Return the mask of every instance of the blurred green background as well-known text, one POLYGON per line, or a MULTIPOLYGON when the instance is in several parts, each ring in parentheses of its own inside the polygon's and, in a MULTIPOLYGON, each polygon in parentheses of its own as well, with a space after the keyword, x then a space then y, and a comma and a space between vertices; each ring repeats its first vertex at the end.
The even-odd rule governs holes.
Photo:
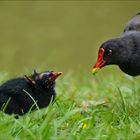
MULTIPOLYGON (((7 72, 13 75, 18 75, 25 72, 30 71, 34 68, 36 68, 39 70, 46 70, 48 69, 61 71, 65 73, 72 70, 73 71, 78 72, 79 70, 83 70, 87 72, 87 74, 91 74, 91 69, 96 60, 98 48, 105 40, 115 37, 119 36, 123 31, 124 27, 132 16, 139 12, 140 8, 140 1, 0 1, 0 72, 7 72)), ((105 68, 103 72, 109 72, 108 69, 112 69, 116 71, 119 70, 113 67, 105 68)))

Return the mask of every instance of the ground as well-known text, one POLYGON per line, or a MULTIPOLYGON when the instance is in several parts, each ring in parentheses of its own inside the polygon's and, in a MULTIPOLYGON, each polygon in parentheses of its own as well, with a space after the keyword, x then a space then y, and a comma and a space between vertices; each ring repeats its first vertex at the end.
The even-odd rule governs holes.
MULTIPOLYGON (((83 72, 75 76, 75 73, 70 73, 63 76, 59 79, 58 78, 56 87, 57 95, 57 101, 46 109, 37 110, 31 113, 30 112, 23 116, 18 119, 15 119, 14 115, 7 115, 2 112, 0 114, 0 139, 39 139, 101 139, 105 140, 112 139, 140 139, 140 78, 133 78, 126 75, 122 76, 118 75, 110 75, 105 78, 97 76, 86 77, 83 72)), ((9 78, 1 78, 1 82, 9 78)))

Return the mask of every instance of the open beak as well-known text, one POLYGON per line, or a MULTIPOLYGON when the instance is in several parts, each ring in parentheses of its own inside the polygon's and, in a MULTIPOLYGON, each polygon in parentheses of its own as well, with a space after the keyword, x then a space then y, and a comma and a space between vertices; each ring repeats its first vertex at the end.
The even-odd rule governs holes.
POLYGON ((95 65, 93 66, 92 71, 93 76, 94 75, 104 66, 105 66, 106 61, 103 59, 104 53, 104 49, 102 48, 100 48, 98 54, 98 58, 95 65))
POLYGON ((52 72, 52 74, 49 79, 50 80, 54 81, 63 73, 61 72, 52 72))

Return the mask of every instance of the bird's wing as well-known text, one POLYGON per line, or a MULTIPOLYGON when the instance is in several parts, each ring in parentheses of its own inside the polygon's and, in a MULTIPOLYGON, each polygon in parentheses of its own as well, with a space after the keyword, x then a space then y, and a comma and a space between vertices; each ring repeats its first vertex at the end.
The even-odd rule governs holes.
POLYGON ((131 19, 127 24, 124 30, 124 34, 125 33, 129 31, 140 31, 140 13, 138 13, 133 17, 131 19))

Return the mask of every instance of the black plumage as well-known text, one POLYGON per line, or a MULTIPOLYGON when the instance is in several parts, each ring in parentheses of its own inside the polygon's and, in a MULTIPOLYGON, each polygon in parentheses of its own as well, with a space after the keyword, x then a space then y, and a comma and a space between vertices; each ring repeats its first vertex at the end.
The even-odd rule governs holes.
POLYGON ((134 31, 140 31, 140 13, 138 13, 133 17, 132 18, 127 24, 124 30, 124 32, 132 31, 136 30, 134 31))
POLYGON ((95 65, 93 66, 92 73, 94 74, 100 69, 105 66, 110 65, 118 65, 121 70, 129 75, 134 76, 140 75, 140 13, 138 13, 129 21, 125 28, 123 33, 120 37, 108 40, 101 45, 99 49, 98 56, 98 58, 95 65))
POLYGON ((46 71, 41 73, 37 73, 35 70, 34 73, 30 76, 26 76, 26 75, 23 77, 10 80, 6 82, 0 86, 0 105, 1 109, 4 109, 4 112, 10 114, 15 114, 22 115, 30 110, 30 109, 33 110, 36 108, 36 104, 39 108, 43 108, 48 106, 52 99, 52 103, 55 99, 55 97, 56 95, 54 87, 55 87, 55 79, 61 74, 60 72, 46 71))

